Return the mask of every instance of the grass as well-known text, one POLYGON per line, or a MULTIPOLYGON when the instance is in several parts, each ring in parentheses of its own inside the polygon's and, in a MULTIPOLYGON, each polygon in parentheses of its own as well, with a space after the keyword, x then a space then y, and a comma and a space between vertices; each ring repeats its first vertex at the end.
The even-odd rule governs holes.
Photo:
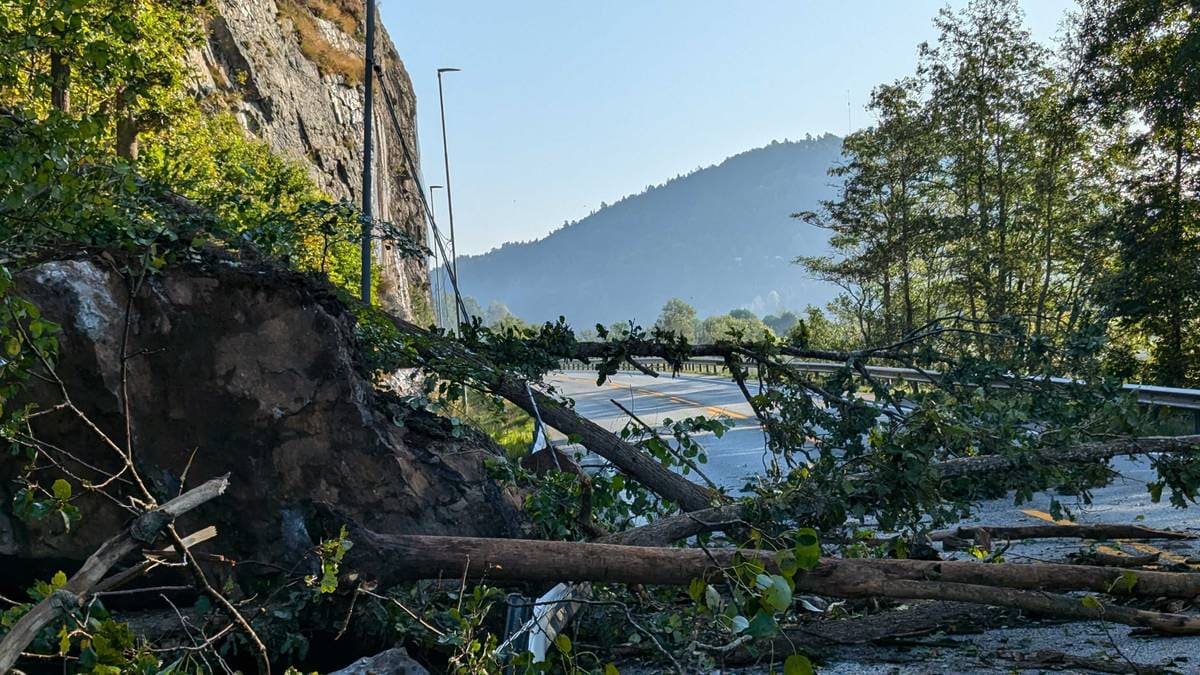
MULTIPOLYGON (((293 25, 302 54, 316 65, 321 74, 331 74, 342 75, 351 87, 361 83, 363 76, 363 61, 360 55, 342 50, 332 45, 325 39, 316 23, 312 12, 316 12, 326 19, 322 9, 313 9, 314 5, 327 6, 329 12, 335 11, 342 0, 303 0, 303 5, 296 0, 281 0, 278 4, 280 18, 287 18, 293 25)), ((355 30, 358 22, 347 14, 337 14, 342 20, 352 22, 355 30)), ((330 19, 341 28, 343 23, 330 19)), ((353 29, 348 34, 355 34, 353 29)))
POLYGON ((341 31, 351 36, 358 36, 359 26, 362 19, 362 4, 353 0, 303 0, 305 6, 315 14, 337 25, 341 31))
POLYGON ((485 433, 505 449, 510 457, 519 457, 525 455, 533 441, 534 419, 512 403, 504 400, 499 410, 494 404, 484 401, 478 392, 470 392, 470 405, 465 408, 460 401, 452 405, 450 412, 485 433))

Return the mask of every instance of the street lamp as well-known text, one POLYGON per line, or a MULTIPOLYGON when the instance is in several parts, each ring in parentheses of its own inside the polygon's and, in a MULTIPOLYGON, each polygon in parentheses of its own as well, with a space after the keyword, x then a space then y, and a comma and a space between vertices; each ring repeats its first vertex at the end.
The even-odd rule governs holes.
MULTIPOLYGON (((437 69, 439 100, 443 141, 443 151, 447 200, 451 250, 451 268, 456 287, 459 285, 458 276, 456 246, 450 172, 443 88, 443 73, 458 72, 462 69, 445 67, 437 69)), ((467 318, 462 316, 460 308, 456 305, 456 323, 461 330, 461 322, 467 318)))

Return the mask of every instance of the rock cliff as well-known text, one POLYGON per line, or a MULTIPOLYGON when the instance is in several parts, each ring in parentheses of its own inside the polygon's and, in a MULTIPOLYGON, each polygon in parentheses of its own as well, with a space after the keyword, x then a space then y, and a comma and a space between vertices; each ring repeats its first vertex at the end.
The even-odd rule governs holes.
MULTIPOLYGON (((361 203, 363 115, 363 34, 365 29, 363 0, 214 0, 207 22, 207 43, 190 56, 195 74, 194 89, 210 109, 231 111, 249 132, 267 141, 277 152, 312 166, 312 174, 334 198, 361 203)), ((426 235, 414 172, 419 172, 413 87, 396 49, 379 22, 377 45, 378 76, 374 109, 376 214, 425 242, 426 235), (391 99, 397 119, 393 121, 386 104, 391 99)), ((376 256, 382 277, 381 303, 411 318, 428 310, 429 285, 424 261, 400 259, 387 250, 377 250, 376 256)))

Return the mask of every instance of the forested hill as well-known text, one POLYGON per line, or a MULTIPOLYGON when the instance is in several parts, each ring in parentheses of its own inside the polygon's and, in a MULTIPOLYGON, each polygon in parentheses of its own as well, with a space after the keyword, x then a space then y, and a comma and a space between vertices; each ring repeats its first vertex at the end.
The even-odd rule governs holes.
POLYGON ((551 320, 562 314, 578 326, 632 319, 649 326, 667 299, 678 296, 696 307, 700 315, 723 313, 738 307, 752 307, 761 313, 827 302, 833 295, 832 287, 812 279, 792 260, 797 256, 825 252, 828 232, 791 218, 789 214, 818 207, 818 201, 833 196, 833 180, 825 173, 840 157, 841 138, 830 135, 805 140, 778 142, 728 158, 722 163, 679 177, 608 206, 537 241, 505 245, 486 254, 459 259, 463 293, 477 299, 484 308, 497 299, 525 321, 551 320))

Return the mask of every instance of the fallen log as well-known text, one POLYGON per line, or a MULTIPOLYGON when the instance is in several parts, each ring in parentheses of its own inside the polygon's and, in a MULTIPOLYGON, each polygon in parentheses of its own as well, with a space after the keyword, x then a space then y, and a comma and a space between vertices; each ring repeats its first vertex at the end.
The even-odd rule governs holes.
POLYGON ((108 540, 96 550, 68 580, 64 586, 39 602, 16 622, 0 643, 0 673, 7 673, 27 646, 45 626, 51 623, 63 612, 80 607, 111 567, 141 546, 151 543, 175 518, 223 494, 229 485, 228 475, 207 482, 134 519, 127 529, 108 540))
POLYGON ((1039 650, 1032 653, 1015 650, 1000 650, 995 653, 997 657, 1014 662, 1024 667, 1041 669, 1083 671, 1124 675, 1161 675, 1172 671, 1170 664, 1162 665, 1154 665, 1123 660, 1089 657, 1052 650, 1039 650))
POLYGON ((1161 555, 1160 551, 1141 555, 1117 554, 1100 551, 1095 551, 1078 557, 1083 561, 1100 566, 1134 568, 1158 564, 1161 555))
MULTIPOLYGON (((889 597, 899 599, 943 600, 1008 607, 1078 619, 1102 619, 1172 634, 1200 634, 1200 619, 1183 615, 1152 612, 1054 594, 1045 591, 1088 591, 1136 596, 1192 598, 1200 594, 1200 575, 1055 564, 985 564, 973 562, 823 558, 813 570, 794 576, 795 591, 835 597, 889 597)), ((659 548, 576 542, 382 534, 353 526, 350 566, 386 585, 410 580, 466 577, 501 582, 587 581, 631 584, 688 585, 693 579, 714 577, 743 559, 756 560, 769 570, 778 569, 772 552, 748 550, 659 548)))
POLYGON ((721 530, 745 523, 745 518, 751 509, 750 505, 743 503, 734 503, 661 518, 648 524, 602 537, 598 541, 602 543, 620 544, 634 546, 664 546, 703 533, 721 530))
POLYGON ((1046 524, 1044 525, 1012 526, 978 526, 962 527, 934 532, 929 535, 931 540, 938 541, 948 538, 974 539, 979 534, 984 533, 994 540, 1010 540, 1064 538, 1074 538, 1100 540, 1131 539, 1159 539, 1178 540, 1195 538, 1191 533, 1155 529, 1142 526, 1122 524, 1046 524))
POLYGON ((523 378, 501 370, 479 355, 470 352, 455 341, 438 337, 405 320, 384 314, 398 331, 416 338, 414 346, 420 356, 433 364, 451 357, 476 366, 481 385, 493 393, 515 404, 530 415, 539 414, 545 424, 569 436, 576 437, 585 448, 609 461, 625 474, 664 499, 676 503, 686 512, 709 508, 720 498, 718 493, 691 481, 667 468, 632 445, 578 414, 562 403, 529 386, 523 378))
POLYGON ((562 403, 534 389, 527 389, 524 381, 512 375, 502 374, 490 384, 491 391, 515 404, 532 415, 535 409, 528 392, 532 391, 541 418, 545 424, 577 439, 588 450, 608 460, 622 472, 664 499, 677 504, 685 511, 695 511, 710 507, 720 498, 717 493, 672 471, 634 446, 622 440, 602 427, 582 417, 562 403))
MULTIPOLYGON (((396 535, 376 533, 359 526, 351 526, 351 567, 362 573, 374 576, 386 585, 410 580, 467 577, 503 582, 581 581, 662 585, 686 585, 693 580, 734 565, 736 557, 759 560, 770 570, 776 566, 774 553, 754 550, 666 548, 575 542, 416 535, 396 535)), ((996 564, 962 561, 822 558, 815 569, 795 578, 795 591, 843 597, 871 595, 861 589, 904 581, 932 581, 1044 591, 1084 591, 1143 597, 1167 597, 1189 599, 1200 596, 1200 574, 1163 572, 1054 563, 996 564)))
MULTIPOLYGON (((606 542, 633 545, 665 545, 703 533, 721 530, 730 525, 743 523, 751 512, 751 504, 735 503, 667 517, 605 538, 606 542)), ((1002 528, 962 528, 935 533, 942 539, 957 538, 972 539, 976 530, 985 529, 993 539, 1050 538, 1064 537, 1145 539, 1150 538, 1179 539, 1192 538, 1191 534, 1127 525, 1037 525, 1002 528)), ((1200 434, 1187 436, 1134 438, 1083 444, 1066 448, 1041 451, 1040 456, 1046 461, 1063 463, 1095 461, 1125 454, 1182 453, 1200 451, 1200 434)), ((950 460, 933 465, 943 478, 958 478, 966 475, 1008 471, 1018 467, 1015 460, 999 456, 978 456, 950 460)), ((792 510, 794 519, 798 521, 816 514, 818 501, 811 499, 792 510)), ((873 472, 861 472, 848 477, 854 481, 871 481, 877 477, 873 472)))
MULTIPOLYGON (((1037 458, 1050 463, 1083 463, 1108 459, 1122 455, 1165 454, 1184 454, 1200 451, 1200 434, 1195 435, 1136 437, 1086 443, 1068 447, 1034 451, 1037 458)), ((1032 458, 1026 455, 1019 460, 999 455, 985 455, 946 460, 936 465, 941 477, 947 479, 986 473, 1010 471, 1032 458)), ((857 479, 870 479, 873 474, 866 472, 851 476, 857 479)))
POLYGON ((915 602, 909 607, 886 610, 869 615, 837 619, 816 619, 798 624, 781 626, 781 635, 772 639, 770 646, 761 645, 753 652, 742 649, 733 652, 721 659, 725 666, 744 665, 758 661, 764 653, 787 654, 802 649, 810 656, 880 641, 908 638, 940 631, 959 634, 979 632, 995 626, 1008 615, 1005 611, 976 604, 934 601, 936 602, 915 602))

